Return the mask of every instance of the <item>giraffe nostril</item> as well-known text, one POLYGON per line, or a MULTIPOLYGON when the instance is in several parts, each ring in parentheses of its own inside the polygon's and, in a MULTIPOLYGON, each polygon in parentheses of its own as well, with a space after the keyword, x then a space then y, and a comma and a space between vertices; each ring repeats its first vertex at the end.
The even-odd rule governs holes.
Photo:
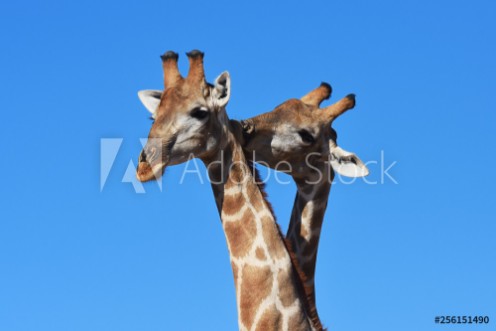
POLYGON ((144 150, 142 150, 139 156, 138 162, 140 163, 142 162, 146 162, 146 155, 144 150))
POLYGON ((140 154, 139 158, 139 162, 146 162, 150 163, 154 161, 157 155, 157 148, 155 147, 145 147, 140 154))

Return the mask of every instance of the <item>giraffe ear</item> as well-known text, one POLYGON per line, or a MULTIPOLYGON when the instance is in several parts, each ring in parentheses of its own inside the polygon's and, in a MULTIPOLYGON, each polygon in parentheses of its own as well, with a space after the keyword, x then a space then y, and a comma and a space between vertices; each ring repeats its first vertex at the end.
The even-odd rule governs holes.
POLYGON ((138 92, 138 96, 141 101, 147 110, 151 113, 153 118, 155 118, 156 111, 160 103, 161 97, 162 95, 162 91, 158 90, 142 90, 138 92))
POLYGON ((331 161, 330 162, 332 167, 335 172, 343 176, 354 178, 367 176, 369 174, 369 170, 356 154, 344 150, 338 146, 334 142, 330 144, 331 161))
POLYGON ((213 101, 216 106, 221 108, 226 106, 230 98, 230 92, 231 88, 230 77, 229 72, 225 71, 217 77, 215 81, 212 95, 213 101))

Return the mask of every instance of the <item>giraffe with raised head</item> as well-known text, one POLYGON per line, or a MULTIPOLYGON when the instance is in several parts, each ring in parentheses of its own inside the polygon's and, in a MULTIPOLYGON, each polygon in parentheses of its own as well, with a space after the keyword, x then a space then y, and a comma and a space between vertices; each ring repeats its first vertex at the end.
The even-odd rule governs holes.
POLYGON ((295 99, 288 100, 270 112, 262 114, 241 122, 244 132, 242 144, 247 158, 261 163, 275 169, 290 173, 296 184, 297 190, 287 235, 302 272, 306 291, 313 306, 315 306, 315 287, 314 282, 318 245, 323 221, 331 186, 336 172, 347 177, 360 177, 368 175, 368 170, 364 163, 353 153, 345 151, 337 145, 337 134, 331 127, 332 122, 343 113, 355 106, 355 97, 352 93, 336 103, 320 110, 319 105, 330 97, 332 90, 329 84, 323 83, 299 100, 295 99))
POLYGON ((188 54, 190 67, 187 77, 182 78, 177 66, 178 55, 170 51, 162 56, 165 89, 161 95, 148 91, 141 92, 140 97, 145 105, 154 112, 154 122, 149 133, 148 140, 139 157, 137 177, 141 182, 159 178, 167 166, 182 163, 193 157, 201 159, 207 167, 226 239, 234 276, 238 315, 239 330, 322 330, 322 326, 308 300, 289 250, 276 223, 270 206, 266 199, 262 188, 258 185, 251 168, 237 139, 242 129, 236 122, 229 121, 225 108, 230 97, 230 78, 227 72, 222 73, 212 86, 205 81, 203 65, 203 52, 193 51, 188 54))

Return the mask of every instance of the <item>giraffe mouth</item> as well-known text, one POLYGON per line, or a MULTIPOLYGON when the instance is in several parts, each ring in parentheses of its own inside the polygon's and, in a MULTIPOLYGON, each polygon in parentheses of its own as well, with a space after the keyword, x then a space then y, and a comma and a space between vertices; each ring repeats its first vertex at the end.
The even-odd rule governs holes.
POLYGON ((149 139, 146 145, 141 152, 139 158, 136 176, 139 181, 144 182, 152 180, 158 180, 163 174, 167 165, 169 164, 171 150, 174 145, 176 140, 176 136, 174 136, 165 144, 163 139, 157 138, 149 139))
POLYGON ((165 170, 167 163, 165 159, 169 158, 164 158, 156 153, 157 149, 153 147, 147 149, 143 149, 140 155, 137 169, 136 176, 139 181, 144 182, 152 180, 158 180, 163 174, 165 170))
POLYGON ((166 163, 162 162, 157 162, 151 164, 145 161, 143 161, 138 164, 136 176, 140 182, 144 182, 152 180, 158 180, 162 176, 164 172, 166 167, 166 163))

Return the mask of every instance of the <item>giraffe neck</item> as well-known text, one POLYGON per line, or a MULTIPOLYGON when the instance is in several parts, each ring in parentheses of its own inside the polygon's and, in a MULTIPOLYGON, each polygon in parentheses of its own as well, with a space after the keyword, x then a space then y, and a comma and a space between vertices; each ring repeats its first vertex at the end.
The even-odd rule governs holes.
POLYGON ((315 289, 314 280, 318 247, 322 225, 333 178, 333 173, 327 162, 319 168, 322 176, 318 181, 314 178, 296 179, 297 191, 287 234, 287 237, 291 244, 303 275, 305 290, 308 296, 312 306, 315 306, 315 289))
POLYGON ((252 170, 244 157, 242 149, 229 131, 226 146, 216 156, 204 161, 208 168, 212 186, 227 242, 235 282, 239 326, 240 330, 316 330, 307 314, 308 306, 300 281, 293 267, 290 256, 274 218, 272 211, 265 199, 264 193, 255 181, 252 170))

